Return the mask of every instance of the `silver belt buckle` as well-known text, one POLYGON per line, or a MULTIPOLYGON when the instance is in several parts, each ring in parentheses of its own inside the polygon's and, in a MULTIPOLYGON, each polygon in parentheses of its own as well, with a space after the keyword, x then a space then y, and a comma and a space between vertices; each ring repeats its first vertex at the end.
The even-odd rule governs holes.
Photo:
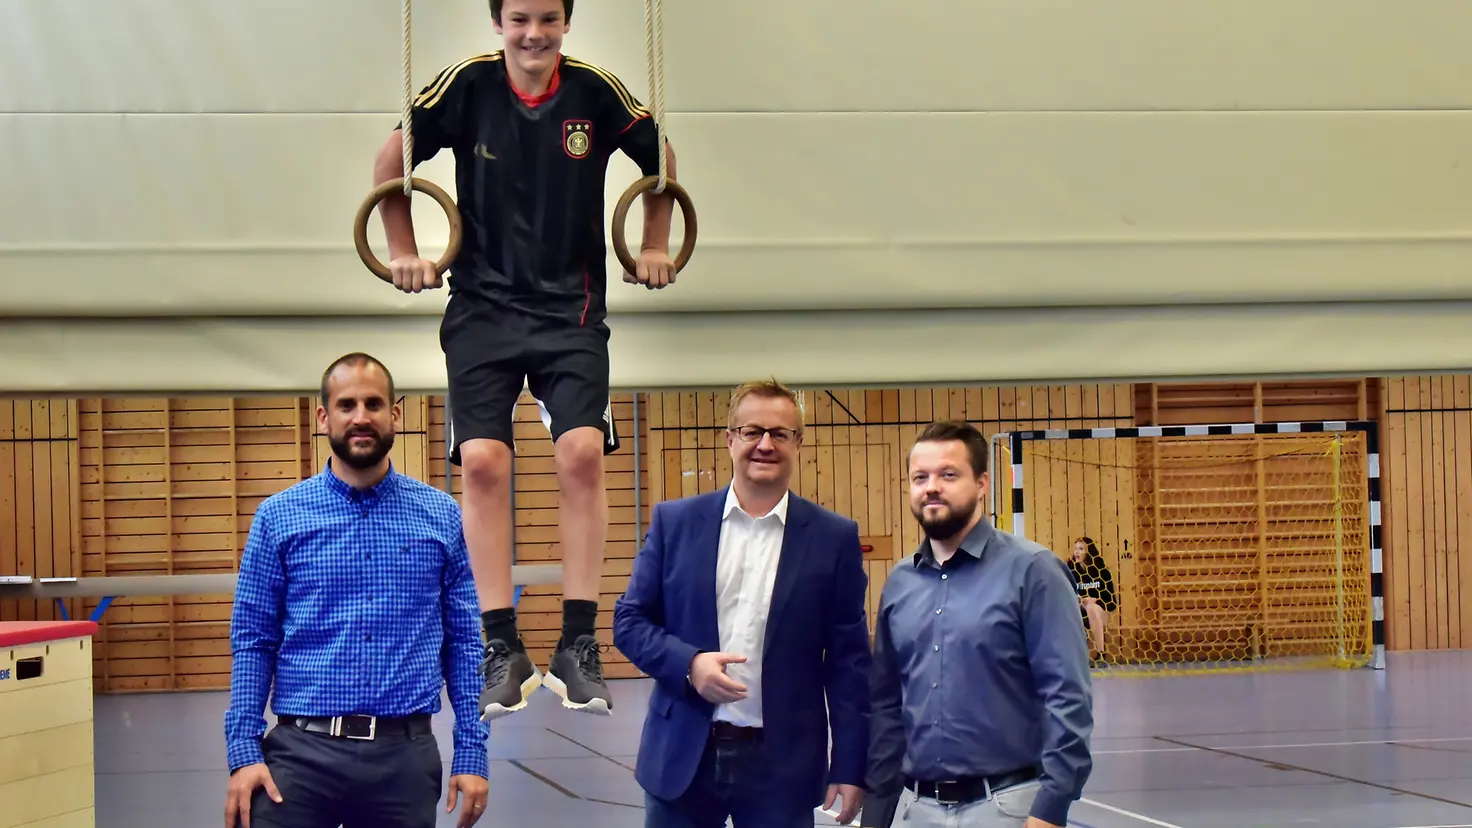
POLYGON ((330 735, 349 739, 371 741, 376 737, 376 716, 338 716, 331 718, 330 735), (367 718, 369 724, 367 735, 356 735, 352 733, 345 733, 343 729, 344 719, 362 719, 367 718))
POLYGON ((942 793, 943 788, 947 786, 955 787, 954 781, 949 781, 945 782, 935 782, 935 800, 938 804, 947 805, 959 804, 960 800, 953 798, 945 798, 942 793))

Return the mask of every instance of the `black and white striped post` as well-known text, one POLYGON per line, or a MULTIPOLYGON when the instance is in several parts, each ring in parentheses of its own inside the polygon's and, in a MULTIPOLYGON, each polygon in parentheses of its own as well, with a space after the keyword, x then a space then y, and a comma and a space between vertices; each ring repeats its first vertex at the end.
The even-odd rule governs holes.
POLYGON ((1367 486, 1371 561, 1370 578, 1372 621, 1373 669, 1384 669, 1385 663, 1381 490, 1377 424, 1372 421, 1309 421, 1295 422, 1168 426, 1102 427, 1093 428, 1021 431, 1009 434, 1012 465, 1012 531, 1020 536, 1026 537, 1024 479, 1024 443, 1037 440, 1062 440, 1268 434, 1359 432, 1365 434, 1367 461, 1367 486))

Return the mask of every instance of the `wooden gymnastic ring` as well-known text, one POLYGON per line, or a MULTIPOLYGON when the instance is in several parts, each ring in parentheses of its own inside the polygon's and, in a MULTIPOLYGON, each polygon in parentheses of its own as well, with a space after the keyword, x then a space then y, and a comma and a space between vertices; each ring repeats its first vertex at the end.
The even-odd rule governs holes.
MULTIPOLYGON (((403 191, 403 177, 384 182, 373 189, 357 210, 354 225, 354 243, 360 258, 370 271, 386 282, 393 283, 390 269, 377 258, 371 249, 367 236, 368 221, 373 211, 383 199, 392 193, 403 191)), ((463 233, 462 219, 457 205, 447 192, 432 182, 415 176, 411 181, 414 190, 428 195, 436 201, 445 213, 449 224, 449 239, 446 251, 435 264, 437 274, 443 275, 455 259, 461 246, 463 233)))
MULTIPOLYGON (((637 275, 637 262, 628 249, 625 233, 628 212, 635 198, 659 185, 659 176, 645 176, 632 184, 619 198, 613 214, 611 231, 613 250, 625 273, 637 275)), ((688 192, 673 179, 667 179, 665 191, 675 198, 680 207, 684 222, 684 234, 679 251, 674 262, 674 268, 677 273, 684 269, 695 249, 698 227, 696 212, 688 192)))

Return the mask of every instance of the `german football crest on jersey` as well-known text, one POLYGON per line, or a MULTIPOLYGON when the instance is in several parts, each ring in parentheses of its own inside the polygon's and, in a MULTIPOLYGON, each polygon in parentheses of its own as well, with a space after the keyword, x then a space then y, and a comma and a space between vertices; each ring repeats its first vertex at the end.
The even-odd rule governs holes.
POLYGON ((591 147, 591 135, 592 125, 590 121, 582 120, 569 120, 564 122, 564 148, 569 156, 575 158, 582 158, 588 153, 591 147))

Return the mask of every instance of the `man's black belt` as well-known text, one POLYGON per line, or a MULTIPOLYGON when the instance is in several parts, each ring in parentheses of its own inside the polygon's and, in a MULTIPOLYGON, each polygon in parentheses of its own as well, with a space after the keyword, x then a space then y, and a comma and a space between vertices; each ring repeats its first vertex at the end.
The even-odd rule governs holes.
POLYGON ((718 741, 749 743, 763 741, 763 729, 758 727, 748 727, 734 725, 728 722, 716 720, 712 722, 712 735, 718 741))
POLYGON ((985 799, 992 793, 1036 779, 1042 774, 1037 767, 1028 767, 1009 772, 988 776, 976 776, 945 780, 920 780, 906 777, 905 786, 919 797, 933 799, 942 804, 964 804, 985 799))
POLYGON ((334 717, 281 717, 280 723, 310 732, 354 740, 373 740, 386 737, 411 737, 431 732, 431 718, 429 714, 416 714, 404 717, 380 717, 365 715, 350 715, 334 717))

